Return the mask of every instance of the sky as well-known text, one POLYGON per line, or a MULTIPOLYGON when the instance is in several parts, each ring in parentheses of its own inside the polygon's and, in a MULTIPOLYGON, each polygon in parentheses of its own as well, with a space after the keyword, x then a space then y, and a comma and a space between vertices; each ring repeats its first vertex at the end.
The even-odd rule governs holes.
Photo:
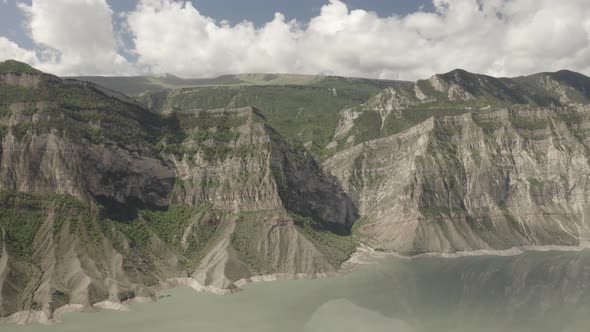
POLYGON ((460 68, 474 72, 499 76, 518 76, 537 72, 570 69, 590 75, 590 0, 278 0, 0 0, 0 60, 14 59, 26 62, 42 70, 59 75, 159 75, 167 73, 183 77, 211 77, 224 74, 247 73, 286 73, 319 74, 394 79, 414 80, 460 68))

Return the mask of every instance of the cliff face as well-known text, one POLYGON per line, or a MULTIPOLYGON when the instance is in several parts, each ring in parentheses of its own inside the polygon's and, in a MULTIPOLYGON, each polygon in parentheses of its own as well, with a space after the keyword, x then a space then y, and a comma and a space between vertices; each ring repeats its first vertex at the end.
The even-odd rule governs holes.
MULTIPOLYGON (((287 273, 313 273, 335 271, 354 247, 352 240, 344 238, 344 247, 337 243, 332 247, 318 240, 323 237, 310 237, 312 229, 322 232, 345 230, 358 218, 357 210, 351 199, 345 195, 335 179, 327 176, 307 151, 289 143, 268 126, 257 109, 248 108, 232 109, 183 111, 172 116, 178 123, 183 134, 178 139, 176 144, 166 144, 164 156, 176 171, 176 185, 171 199, 171 203, 193 206, 209 205, 213 209, 225 212, 216 231, 215 238, 192 274, 199 282, 224 288, 230 287, 233 281, 254 275, 278 272, 287 273)), ((196 224, 190 223, 181 233, 186 234, 196 224)))
POLYGON ((326 169, 338 177, 346 190, 358 203, 361 215, 367 218, 358 229, 373 246, 409 253, 485 249, 500 249, 525 245, 576 245, 589 239, 588 204, 589 177, 587 129, 589 125, 590 108, 586 106, 558 108, 523 107, 504 110, 479 112, 429 119, 411 129, 390 137, 371 141, 340 152, 325 163, 326 169))
MULTIPOLYGON (((161 271, 156 270, 133 273, 139 265, 131 263, 135 254, 116 251, 104 232, 105 223, 101 216, 109 209, 100 206, 137 208, 137 206, 166 207, 174 182, 174 173, 149 146, 158 129, 153 127, 155 116, 141 108, 110 97, 91 85, 67 81, 26 68, 0 74, 0 120, 1 136, 0 181, 0 231, 2 235, 2 255, 0 259, 0 316, 7 316, 20 311, 33 310, 34 314, 24 313, 14 318, 19 321, 50 319, 56 309, 68 304, 87 306, 108 299, 120 301, 130 296, 150 296, 147 279, 156 280, 166 275, 161 271)), ((129 239, 122 236, 120 242, 129 243, 129 239)))
POLYGON ((124 148, 114 146, 110 147, 86 142, 75 142, 55 132, 38 134, 28 130, 22 137, 18 137, 10 130, 2 140, 2 158, 0 166, 0 190, 16 191, 40 194, 63 193, 83 199, 94 198, 101 202, 116 202, 120 204, 139 202, 146 205, 168 206, 167 197, 172 189, 174 175, 172 169, 154 157, 138 156, 124 148))
POLYGON ((349 228, 358 216, 356 207, 341 189, 335 178, 327 176, 307 151, 281 137, 255 109, 189 110, 162 116, 150 112, 116 93, 91 84, 61 79, 18 65, 17 71, 0 63, 0 129, 2 146, 0 160, 0 316, 23 322, 50 320, 58 309, 66 305, 86 307, 108 301, 116 303, 138 297, 152 297, 158 287, 172 284, 197 282, 201 285, 231 290, 238 279, 273 273, 311 274, 335 271, 355 248, 349 228))
POLYGON ((328 147, 334 155, 323 164, 327 171, 337 176, 345 189, 355 200, 364 219, 354 226, 370 245, 384 249, 412 253, 486 249, 499 249, 527 245, 575 245, 588 240, 587 200, 588 152, 587 136, 588 110, 590 79, 583 75, 566 71, 513 78, 497 78, 456 70, 416 82, 413 87, 405 86, 386 89, 359 106, 343 110, 332 142, 328 147))
MULTIPOLYGON (((179 153, 167 155, 176 170, 178 184, 175 188, 173 202, 194 205, 210 203, 217 208, 232 211, 250 211, 276 209, 284 209, 325 222, 350 226, 358 216, 355 208, 350 199, 343 194, 336 180, 326 176, 310 154, 300 146, 291 145, 266 123, 264 117, 254 108, 248 108, 232 109, 186 111, 176 115, 185 134, 177 146, 183 152, 181 157, 179 153)), ((167 147, 171 150, 177 147, 167 147)))
POLYGON ((105 89, 81 82, 65 81, 50 75, 22 69, 15 72, 0 73, 0 121, 2 148, 0 164, 0 190, 25 192, 42 195, 57 193, 68 194, 83 200, 94 199, 107 203, 129 204, 133 202, 141 205, 167 206, 167 198, 172 189, 174 175, 172 169, 161 161, 152 146, 160 133, 158 116, 138 106, 105 93, 105 89))

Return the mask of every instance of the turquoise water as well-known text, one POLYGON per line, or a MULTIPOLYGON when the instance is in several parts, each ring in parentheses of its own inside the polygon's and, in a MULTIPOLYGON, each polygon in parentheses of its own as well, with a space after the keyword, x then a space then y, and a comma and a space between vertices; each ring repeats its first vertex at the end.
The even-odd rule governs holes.
POLYGON ((23 326, 0 325, 0 331, 41 331, 45 332, 92 331, 110 332, 123 331, 287 331, 317 332, 321 331, 358 332, 482 331, 512 331, 587 332, 590 328, 590 251, 577 252, 532 252, 510 257, 487 256, 483 257, 398 259, 385 259, 373 264, 364 266, 347 275, 325 279, 266 282, 248 285, 243 292, 222 296, 197 292, 187 288, 179 288, 167 291, 170 296, 153 303, 132 305, 129 312, 104 311, 96 313, 73 313, 65 315, 63 324, 52 326, 30 325, 23 326))

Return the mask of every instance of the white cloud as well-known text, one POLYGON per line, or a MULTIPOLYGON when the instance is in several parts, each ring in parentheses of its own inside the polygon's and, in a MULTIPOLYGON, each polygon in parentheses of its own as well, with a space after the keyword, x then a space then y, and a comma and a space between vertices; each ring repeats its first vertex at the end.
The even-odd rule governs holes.
POLYGON ((213 19, 203 16, 189 3, 170 1, 149 0, 140 2, 137 10, 128 15, 128 25, 135 37, 135 50, 139 57, 138 62, 142 65, 148 65, 156 71, 169 72, 186 76, 194 76, 213 75, 222 72, 232 73, 250 71, 287 71, 292 69, 291 64, 298 52, 297 45, 293 45, 293 39, 297 38, 298 32, 294 22, 285 22, 283 14, 277 14, 273 20, 257 30, 251 22, 245 22, 232 26, 222 23, 218 24, 213 19))
POLYGON ((35 52, 21 48, 15 43, 11 41, 4 37, 0 36, 0 60, 7 59, 13 59, 24 62, 29 63, 33 65, 37 65, 39 61, 38 60, 35 52))
MULTIPOLYGON (((511 76, 567 68, 590 74, 590 7, 586 0, 433 0, 436 9, 434 13, 418 12, 403 16, 380 17, 375 13, 362 10, 351 10, 341 0, 330 0, 310 22, 286 21, 284 15, 277 13, 272 21, 258 27, 247 21, 233 25, 204 16, 189 2, 174 0, 140 0, 136 8, 124 16, 125 25, 133 37, 134 45, 128 45, 138 58, 135 63, 129 64, 120 52, 124 47, 118 43, 112 22, 113 14, 105 0, 33 0, 32 6, 20 5, 28 13, 31 36, 40 48, 32 58, 42 69, 61 74, 124 74, 136 71, 148 73, 170 73, 187 77, 213 76, 225 73, 264 72, 321 73, 351 76, 410 79, 422 78, 456 68, 495 75, 511 76)), ((0 57, 9 52, 17 52, 20 57, 30 57, 35 54, 12 43, 0 50, 0 57)))
POLYGON ((118 53, 118 46, 114 35, 112 21, 112 12, 105 0, 33 0, 31 6, 20 2, 19 6, 28 16, 28 26, 30 35, 33 41, 41 47, 42 60, 39 65, 40 69, 61 74, 97 74, 114 73, 127 74, 133 72, 133 68, 125 58, 118 53))
POLYGON ((210 76, 225 73, 248 72, 273 72, 324 73, 370 77, 414 79, 457 68, 497 75, 516 75, 538 71, 568 68, 589 73, 590 37, 590 7, 585 0, 556 1, 550 0, 434 0, 437 13, 418 12, 402 17, 380 17, 375 13, 362 10, 350 10, 340 0, 332 0, 305 26, 293 21, 286 22, 283 15, 277 14, 274 20, 259 28, 246 21, 233 26, 217 22, 201 14, 191 3, 167 0, 144 0, 128 16, 128 26, 134 36, 138 63, 158 72, 169 72, 183 76, 210 76))

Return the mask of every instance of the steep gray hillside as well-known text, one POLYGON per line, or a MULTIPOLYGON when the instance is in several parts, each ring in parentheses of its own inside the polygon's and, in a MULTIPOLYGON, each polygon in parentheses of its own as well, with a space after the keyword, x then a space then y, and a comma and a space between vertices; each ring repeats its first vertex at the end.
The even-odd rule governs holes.
POLYGON ((517 106, 502 110, 473 112, 458 116, 432 117, 404 132, 388 137, 374 140, 343 150, 325 162, 325 168, 339 178, 345 189, 356 201, 365 220, 356 227, 371 245, 388 250, 410 253, 487 249, 505 249, 515 246, 538 245, 577 245, 590 239, 589 202, 590 177, 588 128, 590 128, 590 106, 578 106, 550 108, 526 106, 517 106))
POLYGON ((252 108, 213 110, 187 110, 163 116, 150 112, 124 97, 95 85, 44 74, 18 62, 8 61, 0 64, 0 225, 0 317, 11 316, 15 321, 44 321, 52 318, 55 310, 66 305, 86 307, 105 301, 120 302, 139 297, 152 297, 161 286, 192 283, 232 290, 235 281, 253 276, 277 273, 312 274, 336 271, 357 246, 350 235, 350 226, 358 218, 357 209, 333 178, 326 176, 321 168, 303 147, 288 142, 266 123, 260 112, 252 108))

